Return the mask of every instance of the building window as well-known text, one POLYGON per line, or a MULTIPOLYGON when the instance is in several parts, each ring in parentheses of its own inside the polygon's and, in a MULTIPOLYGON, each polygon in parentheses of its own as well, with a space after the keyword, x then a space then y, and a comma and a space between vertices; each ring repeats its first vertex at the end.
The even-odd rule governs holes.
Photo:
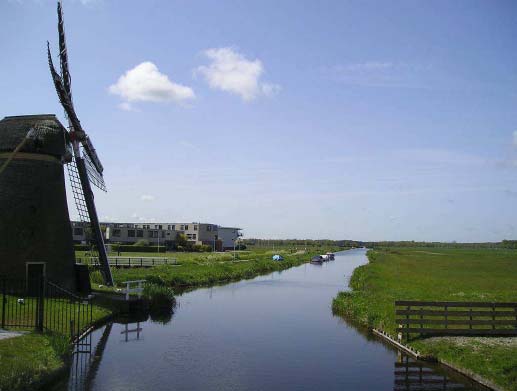
POLYGON ((138 229, 136 232, 136 237, 141 238, 143 237, 143 230, 138 229))
POLYGON ((113 233, 112 236, 115 237, 120 237, 121 234, 121 230, 119 229, 113 229, 113 233))
POLYGON ((212 230, 212 226, 211 225, 207 225, 206 229, 207 231, 211 231, 212 230))
POLYGON ((188 230, 188 225, 185 225, 185 230, 188 230))
POLYGON ((148 235, 150 239, 151 238, 158 238, 158 231, 149 231, 148 235))
POLYGON ((192 238, 193 240, 197 240, 196 237, 198 236, 196 234, 192 234, 192 238))
POLYGON ((83 234, 83 228, 74 228, 73 232, 75 233, 72 233, 76 236, 82 236, 83 234))
POLYGON ((161 231, 161 237, 164 238, 165 238, 165 231, 161 231))
POLYGON ((171 225, 171 229, 170 227, 171 230, 175 230, 175 225, 171 225))
POLYGON ((197 231, 198 229, 198 225, 194 225, 194 231, 197 231))
POLYGON ((135 230, 131 229, 129 229, 128 232, 128 237, 132 238, 135 237, 135 230))
POLYGON ((181 225, 180 228, 181 231, 184 231, 185 230, 185 226, 183 225, 181 225))
POLYGON ((162 227, 164 226, 160 225, 159 224, 158 229, 162 230, 163 228, 162 227))

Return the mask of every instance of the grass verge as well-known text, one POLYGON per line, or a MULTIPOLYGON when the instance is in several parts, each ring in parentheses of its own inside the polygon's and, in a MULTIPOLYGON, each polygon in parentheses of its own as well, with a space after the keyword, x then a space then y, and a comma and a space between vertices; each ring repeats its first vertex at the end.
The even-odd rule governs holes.
MULTIPOLYGON (((40 388, 55 371, 65 368, 71 350, 70 337, 70 326, 67 320, 70 307, 61 300, 45 299, 44 309, 48 317, 52 312, 52 326, 60 332, 30 333, 15 337, 0 340, 0 391, 13 390, 30 390, 40 388)), ((36 307, 31 305, 30 299, 25 299, 23 315, 20 315, 21 311, 8 311, 7 324, 20 323, 28 323, 34 319, 36 307)), ((109 310, 93 305, 92 310, 92 322, 95 322, 110 314, 109 310)), ((78 326, 82 329, 90 324, 83 318, 78 326)), ((18 305, 15 297, 8 297, 11 305, 18 305)))
MULTIPOLYGON (((183 255, 178 266, 165 265, 148 268, 130 268, 111 269, 116 285, 121 286, 122 281, 145 279, 149 283, 171 287, 176 290, 192 287, 204 286, 251 278, 263 274, 287 269, 308 262, 315 253, 271 251, 263 251, 259 252, 245 252, 237 254, 236 258, 231 254, 227 253, 217 254, 202 254, 196 253, 189 256, 183 255), (284 257, 284 261, 272 261, 271 257, 273 253, 281 253, 284 257)), ((92 287, 96 288, 103 282, 99 272, 91 272, 92 287)), ((337 251, 337 248, 321 248, 318 254, 330 251, 337 251)))
POLYGON ((69 346, 68 341, 63 335, 30 334, 26 334, 21 336, 0 340, 0 391, 7 391, 30 390, 38 387, 45 379, 49 374, 64 367, 66 362, 66 358, 69 353, 69 346))
MULTIPOLYGON (((356 268, 350 281, 351 292, 340 292, 333 302, 333 312, 355 320, 369 327, 380 328, 394 335, 396 327, 394 301, 403 299, 411 300, 478 301, 517 301, 517 252, 509 250, 473 249, 450 249, 398 248, 368 251, 369 264, 356 268)), ((517 338, 446 337, 413 339, 409 344, 424 354, 432 355, 474 372, 508 390, 517 390, 517 338)))

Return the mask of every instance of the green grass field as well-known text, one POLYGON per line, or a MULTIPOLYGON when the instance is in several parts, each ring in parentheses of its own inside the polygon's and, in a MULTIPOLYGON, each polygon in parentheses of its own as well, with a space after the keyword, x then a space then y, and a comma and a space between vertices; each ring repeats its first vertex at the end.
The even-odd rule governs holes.
MULTIPOLYGON (((78 324, 74 324, 74 329, 82 330, 91 324, 86 308, 81 308, 77 305, 73 305, 64 299, 44 299, 44 325, 47 331, 60 333, 66 336, 70 336, 70 325, 71 311, 75 310, 80 316, 74 316, 78 324)), ((23 325, 31 325, 35 322, 37 307, 37 298, 25 297, 23 305, 17 303, 18 296, 7 296, 4 304, 0 299, 0 314, 5 304, 6 308, 6 325, 17 325, 17 327, 9 327, 9 329, 33 331, 34 327, 30 326, 24 328, 23 325)), ((91 308, 92 321, 94 322, 110 314, 108 310, 93 304, 91 308)))
MULTIPOLYGON (((415 300, 476 301, 504 301, 517 302, 517 250, 471 249, 462 249, 393 248, 368 252, 370 263, 356 269, 350 282, 352 292, 341 292, 333 301, 333 312, 351 318, 371 327, 380 328, 394 335, 396 327, 394 301, 400 299, 415 300)), ((411 340, 410 344, 425 354, 433 355, 475 372, 509 390, 517 390, 517 338, 446 337, 448 338, 424 338, 411 340)))
MULTIPOLYGON (((129 280, 146 279, 148 282, 179 289, 221 283, 254 277, 258 275, 289 268, 310 261, 311 256, 329 251, 335 251, 339 249, 335 248, 313 248, 308 251, 292 249, 256 249, 249 251, 218 253, 174 253, 160 254, 160 257, 176 258, 179 265, 165 265, 148 268, 111 268, 116 286, 122 286, 122 282, 129 280), (278 262, 271 259, 273 254, 281 254, 285 260, 278 262)), ((97 289, 102 283, 101 274, 97 271, 91 272, 92 288, 97 289)), ((139 256, 156 257, 156 254, 140 253, 124 253, 120 256, 139 256)))
POLYGON ((65 337, 58 335, 32 334, 28 334, 22 336, 0 340, 0 391, 24 391, 33 389, 38 387, 44 378, 50 373, 61 368, 65 365, 65 357, 68 353, 69 349, 68 341, 65 337))
MULTIPOLYGON (((44 299, 45 333, 34 333, 34 327, 7 327, 11 331, 31 331, 33 332, 9 339, 0 340, 0 391, 9 390, 30 390, 40 383, 48 374, 64 366, 66 358, 70 351, 70 315, 72 310, 77 310, 80 306, 72 306, 64 299, 44 299)), ((2 313, 2 305, 6 305, 5 318, 7 325, 34 325, 36 313, 36 298, 24 297, 24 304, 19 304, 16 296, 7 296, 5 302, 0 299, 0 313, 2 313)), ((103 308, 93 305, 91 309, 93 323, 111 313, 103 308)), ((91 324, 83 309, 80 316, 73 317, 80 324, 75 324, 74 329, 82 330, 91 324)))

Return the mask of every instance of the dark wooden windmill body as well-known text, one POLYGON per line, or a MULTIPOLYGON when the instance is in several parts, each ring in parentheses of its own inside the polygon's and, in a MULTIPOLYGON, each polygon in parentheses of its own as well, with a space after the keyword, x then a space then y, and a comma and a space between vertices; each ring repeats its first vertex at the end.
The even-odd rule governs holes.
POLYGON ((75 261, 66 196, 64 173, 64 163, 71 155, 68 132, 54 115, 29 115, 3 118, 0 122, 0 167, 4 168, 0 173, 0 274, 18 280, 33 279, 43 275, 69 289, 75 290, 75 261), (13 151, 18 148, 17 153, 13 155, 13 151), (29 132, 34 133, 27 138, 29 132), (9 165, 5 165, 10 158, 9 165))

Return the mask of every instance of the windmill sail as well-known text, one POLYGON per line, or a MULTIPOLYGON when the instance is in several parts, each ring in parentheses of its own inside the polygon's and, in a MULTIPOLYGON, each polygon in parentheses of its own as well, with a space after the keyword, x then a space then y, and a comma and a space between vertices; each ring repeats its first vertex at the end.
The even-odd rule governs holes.
POLYGON ((72 101, 71 86, 71 78, 68 67, 68 57, 67 52, 65 35, 64 28, 64 22, 61 1, 58 1, 58 25, 60 58, 61 78, 63 82, 63 86, 65 91, 69 98, 70 102, 72 101))
POLYGON ((47 47, 48 62, 54 85, 59 99, 64 109, 69 122, 69 128, 75 159, 73 166, 69 166, 69 176, 76 205, 82 222, 89 222, 97 248, 102 274, 106 285, 113 285, 113 279, 110 270, 103 238, 95 206, 91 183, 104 190, 105 186, 102 175, 103 167, 90 140, 84 131, 73 107, 71 91, 71 79, 68 64, 68 57, 64 29, 64 24, 61 1, 58 1, 58 23, 61 75, 55 70, 48 42, 47 47))

